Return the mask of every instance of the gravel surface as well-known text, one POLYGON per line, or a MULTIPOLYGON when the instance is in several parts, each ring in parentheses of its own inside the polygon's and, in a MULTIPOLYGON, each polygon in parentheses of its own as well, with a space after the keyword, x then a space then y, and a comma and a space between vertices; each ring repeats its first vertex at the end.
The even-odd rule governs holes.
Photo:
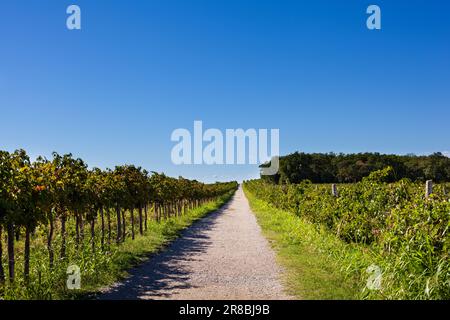
POLYGON ((230 202, 221 209, 196 222, 188 229, 164 251, 156 255, 140 266, 130 271, 130 277, 123 282, 115 284, 98 298, 103 299, 185 299, 189 300, 230 299, 250 299, 255 300, 290 299, 291 297, 285 294, 279 278, 282 271, 275 261, 275 256, 267 241, 263 236, 241 187, 230 202))

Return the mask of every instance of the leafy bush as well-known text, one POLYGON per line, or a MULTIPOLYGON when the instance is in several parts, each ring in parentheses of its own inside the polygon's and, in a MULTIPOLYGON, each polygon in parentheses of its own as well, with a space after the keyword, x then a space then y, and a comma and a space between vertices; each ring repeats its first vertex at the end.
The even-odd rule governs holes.
POLYGON ((326 227, 345 241, 361 244, 361 249, 367 246, 381 258, 377 263, 383 268, 384 285, 381 294, 387 298, 436 299, 450 299, 450 265, 449 261, 450 239, 449 235, 450 217, 450 200, 447 185, 436 185, 431 196, 426 198, 423 184, 404 179, 394 183, 385 182, 393 172, 391 167, 374 172, 358 183, 338 185, 338 197, 332 196, 330 184, 315 185, 308 182, 297 184, 276 185, 259 180, 246 181, 246 189, 259 198, 281 209, 289 211, 306 220, 326 227))

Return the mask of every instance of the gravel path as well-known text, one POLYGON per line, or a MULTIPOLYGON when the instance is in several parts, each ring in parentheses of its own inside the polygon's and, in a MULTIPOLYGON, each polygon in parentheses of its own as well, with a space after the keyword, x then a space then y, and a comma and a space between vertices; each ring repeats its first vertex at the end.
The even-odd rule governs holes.
POLYGON ((185 299, 189 300, 232 299, 291 299, 285 292, 279 280, 281 269, 276 263, 274 254, 267 241, 263 236, 254 216, 251 212, 248 202, 241 188, 240 188, 230 202, 221 209, 202 219, 189 228, 163 252, 151 258, 147 262, 130 272, 131 276, 123 282, 115 285, 98 298, 103 299, 185 299))

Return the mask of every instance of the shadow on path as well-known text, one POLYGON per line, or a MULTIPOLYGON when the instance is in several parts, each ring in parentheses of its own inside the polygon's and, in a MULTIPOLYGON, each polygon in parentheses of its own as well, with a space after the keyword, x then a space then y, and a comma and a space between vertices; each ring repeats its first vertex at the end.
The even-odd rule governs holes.
POLYGON ((117 300, 156 299, 167 298, 173 295, 177 291, 182 289, 193 288, 188 282, 190 271, 183 268, 184 262, 189 261, 196 261, 199 254, 205 252, 211 244, 207 231, 213 229, 216 224, 216 220, 228 209, 233 200, 235 194, 226 204, 219 209, 209 214, 205 217, 195 222, 188 228, 181 233, 180 237, 175 240, 163 251, 153 256, 141 265, 131 270, 128 278, 121 282, 116 284, 103 294, 99 295, 96 299, 105 300, 117 300))

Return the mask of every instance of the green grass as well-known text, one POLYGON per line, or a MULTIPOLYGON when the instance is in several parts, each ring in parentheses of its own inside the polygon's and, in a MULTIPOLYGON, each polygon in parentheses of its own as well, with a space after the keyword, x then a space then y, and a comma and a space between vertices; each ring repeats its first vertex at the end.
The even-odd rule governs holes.
MULTIPOLYGON (((18 276, 16 282, 0 288, 0 299, 20 300, 67 299, 85 299, 93 297, 102 289, 128 276, 127 270, 142 263, 152 255, 162 250, 171 242, 179 236, 182 230, 188 227, 195 221, 216 210, 229 201, 234 192, 230 192, 216 200, 189 211, 180 217, 170 217, 159 222, 148 220, 148 229, 142 236, 136 235, 135 241, 128 237, 126 241, 118 245, 113 244, 109 250, 92 252, 87 239, 83 244, 81 252, 73 253, 68 253, 69 259, 62 261, 56 261, 54 268, 49 270, 46 250, 44 244, 37 244, 32 248, 31 265, 31 280, 29 285, 25 285, 21 279, 20 266, 22 258, 20 250, 16 256, 18 276), (67 276, 66 272, 67 266, 74 264, 79 266, 81 271, 81 290, 68 290, 66 284, 67 276)), ((68 250, 74 246, 70 239, 67 244, 68 250)))
POLYGON ((362 247, 345 243, 323 228, 305 221, 291 213, 274 208, 265 202, 256 198, 244 188, 252 209, 255 214, 264 234, 268 239, 276 252, 278 261, 285 268, 284 279, 284 284, 290 294, 300 299, 314 300, 319 299, 357 299, 364 298, 368 290, 364 288, 369 275, 364 272, 374 259, 373 253, 362 247))

